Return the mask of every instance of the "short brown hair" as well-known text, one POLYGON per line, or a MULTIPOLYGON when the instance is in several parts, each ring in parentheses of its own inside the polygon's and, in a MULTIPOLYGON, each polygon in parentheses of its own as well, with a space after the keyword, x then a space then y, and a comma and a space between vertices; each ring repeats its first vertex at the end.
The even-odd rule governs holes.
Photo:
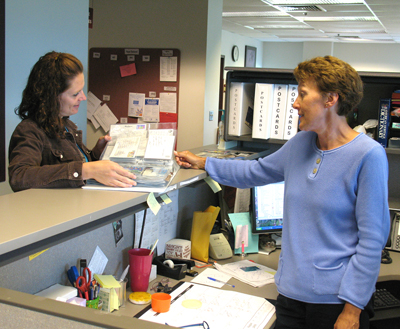
POLYGON ((294 73, 297 82, 303 82, 310 79, 314 80, 321 93, 326 93, 333 92, 339 94, 339 102, 338 115, 345 116, 349 114, 359 103, 363 96, 363 84, 359 75, 355 69, 347 63, 333 56, 325 56, 323 57, 316 57, 310 60, 302 62, 295 68, 294 73))

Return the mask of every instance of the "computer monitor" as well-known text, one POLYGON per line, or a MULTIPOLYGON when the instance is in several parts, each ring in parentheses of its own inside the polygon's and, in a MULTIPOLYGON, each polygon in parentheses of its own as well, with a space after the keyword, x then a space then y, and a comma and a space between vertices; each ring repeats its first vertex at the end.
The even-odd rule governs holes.
POLYGON ((263 234, 278 233, 282 231, 284 198, 284 181, 262 186, 253 187, 251 190, 251 214, 252 234, 263 234))

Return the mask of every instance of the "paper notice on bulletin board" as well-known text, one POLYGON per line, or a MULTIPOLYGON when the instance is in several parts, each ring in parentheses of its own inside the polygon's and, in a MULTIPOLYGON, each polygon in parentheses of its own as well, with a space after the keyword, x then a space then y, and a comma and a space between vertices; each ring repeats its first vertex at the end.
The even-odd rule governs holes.
POLYGON ((175 57, 160 57, 160 81, 171 82, 176 82, 177 80, 177 57, 173 56, 175 57))
POLYGON ((144 106, 145 94, 143 93, 129 93, 129 99, 128 116, 131 117, 141 117, 143 116, 144 106))
POLYGON ((145 98, 143 118, 143 121, 150 122, 159 122, 159 111, 160 105, 159 107, 160 102, 159 98, 145 98))
POLYGON ((160 93, 160 112, 176 113, 177 111, 177 100, 176 93, 160 93))

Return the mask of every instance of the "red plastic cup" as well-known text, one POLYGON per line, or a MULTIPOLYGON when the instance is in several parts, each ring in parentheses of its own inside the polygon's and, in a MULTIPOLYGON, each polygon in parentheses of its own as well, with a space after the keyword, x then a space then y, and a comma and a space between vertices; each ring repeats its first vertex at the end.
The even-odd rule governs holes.
POLYGON ((130 267, 129 269, 131 281, 131 290, 134 292, 146 292, 148 288, 151 269, 152 263, 153 254, 150 255, 150 250, 141 248, 139 249, 132 249, 128 251, 129 255, 129 261, 130 267))

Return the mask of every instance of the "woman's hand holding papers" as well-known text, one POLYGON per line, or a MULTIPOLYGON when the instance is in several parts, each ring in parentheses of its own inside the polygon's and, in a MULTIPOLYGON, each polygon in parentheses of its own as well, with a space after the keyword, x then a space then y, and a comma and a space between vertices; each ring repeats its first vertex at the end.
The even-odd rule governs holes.
POLYGON ((177 163, 181 166, 185 168, 198 169, 205 169, 206 159, 205 157, 200 157, 194 154, 189 151, 185 151, 179 152, 174 151, 175 156, 177 163))
POLYGON ((136 182, 134 180, 136 176, 115 162, 107 160, 103 160, 101 161, 89 162, 83 163, 82 174, 84 180, 90 179, 94 179, 98 182, 108 186, 117 187, 129 187, 136 186, 136 182))

